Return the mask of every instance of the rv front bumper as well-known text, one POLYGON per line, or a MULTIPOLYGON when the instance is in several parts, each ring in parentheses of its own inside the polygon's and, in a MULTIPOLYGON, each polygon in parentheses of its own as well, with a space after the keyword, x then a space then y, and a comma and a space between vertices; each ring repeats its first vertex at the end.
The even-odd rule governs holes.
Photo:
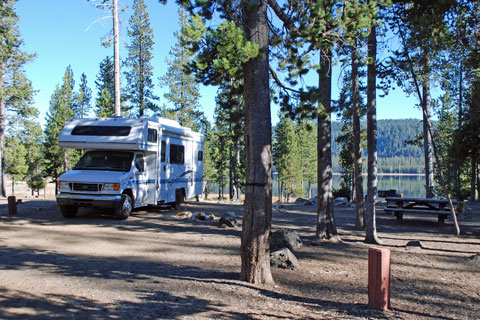
POLYGON ((56 198, 58 205, 67 206, 87 207, 104 208, 115 208, 121 205, 122 201, 122 195, 99 195, 81 194, 59 193, 56 198))

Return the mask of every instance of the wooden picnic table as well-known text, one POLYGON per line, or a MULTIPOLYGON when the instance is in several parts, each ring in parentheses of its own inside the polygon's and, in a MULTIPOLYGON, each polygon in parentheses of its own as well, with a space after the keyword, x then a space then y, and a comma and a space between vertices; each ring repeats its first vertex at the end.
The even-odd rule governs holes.
MULTIPOLYGON (((443 223, 448 215, 452 213, 449 206, 447 199, 421 198, 386 197, 387 205, 384 211, 394 213, 398 220, 402 220, 404 212, 405 213, 438 214, 438 223, 443 223)), ((458 200, 452 199, 452 203, 456 205, 458 200)))

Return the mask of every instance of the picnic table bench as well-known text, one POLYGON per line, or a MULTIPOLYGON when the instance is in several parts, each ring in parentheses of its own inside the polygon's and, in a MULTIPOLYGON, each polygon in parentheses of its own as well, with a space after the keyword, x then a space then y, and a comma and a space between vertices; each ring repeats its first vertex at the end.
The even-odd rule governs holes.
MULTIPOLYGON (((396 216, 397 220, 402 220, 404 212, 405 213, 438 214, 438 223, 443 223, 448 215, 452 213, 449 206, 447 199, 420 198, 386 197, 387 205, 384 210, 392 213, 396 216)), ((452 203, 456 205, 458 200, 452 199, 452 203)))

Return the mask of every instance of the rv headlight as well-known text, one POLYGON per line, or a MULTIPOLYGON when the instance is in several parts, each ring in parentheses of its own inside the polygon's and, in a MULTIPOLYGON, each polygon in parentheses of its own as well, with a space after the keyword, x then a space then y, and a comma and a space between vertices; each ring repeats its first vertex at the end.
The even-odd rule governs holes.
POLYGON ((120 188, 120 184, 118 183, 105 183, 104 186, 103 191, 118 191, 120 188))
POLYGON ((59 181, 58 186, 59 189, 62 190, 66 190, 64 189, 70 190, 70 187, 68 182, 63 181, 59 181))

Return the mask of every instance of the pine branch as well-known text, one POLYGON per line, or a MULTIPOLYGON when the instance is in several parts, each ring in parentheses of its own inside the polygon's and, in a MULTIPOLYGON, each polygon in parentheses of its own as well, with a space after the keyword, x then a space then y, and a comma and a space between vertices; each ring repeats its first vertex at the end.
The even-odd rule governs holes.
POLYGON ((279 5, 276 0, 268 0, 268 4, 277 16, 283 23, 285 28, 290 31, 297 31, 297 29, 294 25, 294 21, 286 14, 283 11, 279 5))
POLYGON ((298 90, 285 86, 271 66, 269 66, 269 70, 271 75, 275 82, 280 87, 285 91, 288 91, 293 92, 299 94, 303 93, 302 92, 298 90))

